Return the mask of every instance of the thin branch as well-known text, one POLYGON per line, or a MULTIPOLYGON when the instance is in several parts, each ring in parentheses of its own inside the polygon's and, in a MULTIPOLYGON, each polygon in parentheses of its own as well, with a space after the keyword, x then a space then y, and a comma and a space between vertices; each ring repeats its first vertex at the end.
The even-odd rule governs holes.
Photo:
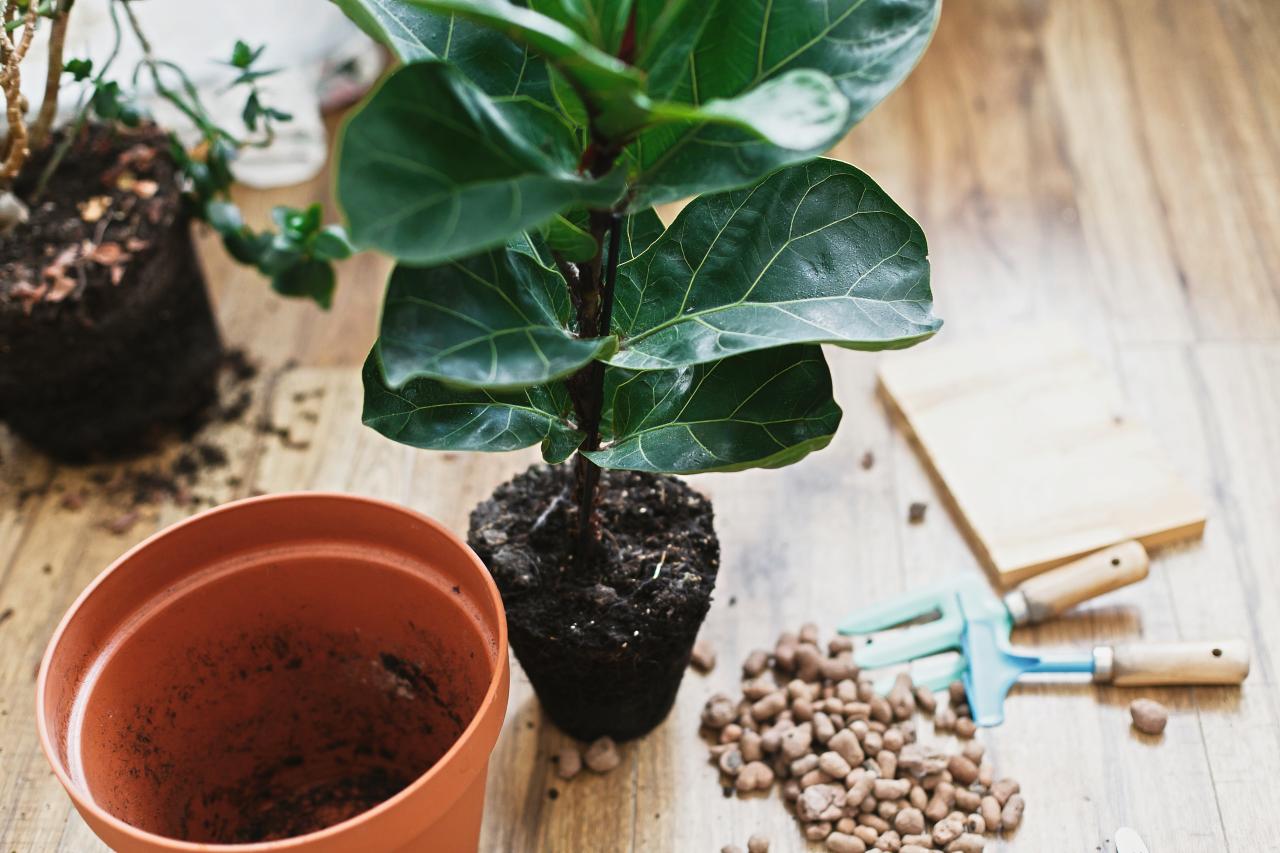
POLYGON ((39 149, 47 143, 56 117, 62 77, 64 69, 64 50, 71 3, 59 4, 58 11, 53 19, 50 37, 45 89, 40 110, 32 128, 31 139, 32 147, 39 149))
MULTIPOLYGON (((20 61, 28 48, 34 35, 36 20, 35 4, 31 4, 26 14, 23 36, 16 47, 6 26, 0 38, 0 59, 3 63, 3 70, 0 74, 6 103, 6 119, 9 127, 7 155, 0 169, 0 183, 9 187, 20 172, 30 151, 24 113, 24 103, 21 91, 20 61)), ((13 20, 14 5, 10 3, 6 5, 5 18, 6 23, 13 20)))
MULTIPOLYGON (((92 101, 87 91, 82 97, 76 109, 75 116, 42 171, 31 195, 31 199, 34 203, 42 196, 53 175, 72 147, 88 119, 92 101)), ((91 91, 103 82, 117 57, 122 43, 122 30, 116 8, 116 0, 109 0, 107 5, 113 29, 113 41, 111 50, 95 76, 91 91)))

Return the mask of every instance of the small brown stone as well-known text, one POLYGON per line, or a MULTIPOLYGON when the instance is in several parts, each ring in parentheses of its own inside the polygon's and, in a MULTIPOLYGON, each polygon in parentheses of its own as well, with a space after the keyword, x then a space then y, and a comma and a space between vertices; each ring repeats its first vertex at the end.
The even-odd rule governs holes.
POLYGON ((743 675, 748 678, 754 678, 762 674, 768 666, 769 656, 768 652, 758 649, 752 651, 748 656, 744 662, 742 668, 743 675))
POLYGON ((607 773, 619 765, 621 758, 614 742, 610 737, 606 736, 598 739, 591 744, 584 753, 584 761, 588 768, 597 773, 607 773))
POLYGON ((697 670, 704 673, 709 672, 714 668, 716 661, 716 653, 714 647, 708 642, 704 640, 699 640, 694 643, 691 653, 690 660, 691 665, 697 670))
POLYGON ((574 778, 580 771, 582 767, 582 756, 576 747, 564 747, 557 753, 557 774, 560 778, 568 780, 574 778))
POLYGON ((1131 702, 1129 708, 1134 728, 1145 734, 1152 735, 1160 735, 1165 729, 1168 719, 1168 709, 1160 703, 1151 699, 1141 698, 1131 702))

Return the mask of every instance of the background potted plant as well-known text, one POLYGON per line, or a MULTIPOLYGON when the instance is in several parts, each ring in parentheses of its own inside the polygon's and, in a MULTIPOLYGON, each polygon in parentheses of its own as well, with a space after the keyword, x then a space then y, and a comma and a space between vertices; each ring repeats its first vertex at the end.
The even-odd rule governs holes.
POLYGON ((552 719, 580 738, 640 736, 666 716, 711 597, 719 553, 708 502, 670 474, 783 466, 827 444, 840 421, 820 343, 869 350, 911 346, 936 332, 923 231, 866 174, 845 163, 817 158, 910 72, 938 20, 938 0, 837 0, 831 3, 533 0, 528 8, 497 0, 337 0, 351 17, 404 61, 348 121, 339 148, 337 194, 355 243, 396 256, 376 344, 365 366, 365 423, 398 441, 423 448, 504 451, 540 443, 545 461, 570 465, 533 468, 497 489, 472 515, 470 540, 497 580, 507 611, 512 646, 552 719), (652 205, 695 195, 665 230, 652 205))
POLYGON ((211 400, 222 348, 189 232, 192 217, 205 220, 220 232, 231 254, 270 275, 277 291, 328 304, 334 281, 328 262, 350 252, 340 229, 320 226, 319 209, 276 211, 277 232, 249 230, 229 200, 232 159, 245 148, 271 145, 277 124, 290 116, 268 105, 260 83, 272 73, 260 60, 264 49, 237 42, 229 59, 233 86, 244 91, 243 131, 232 131, 215 122, 181 67, 156 53, 128 0, 108 0, 115 44, 102 62, 63 56, 73 0, 11 0, 3 5, 4 28, 0 35, 0 83, 7 127, 0 174, 0 418, 30 442, 60 457, 78 458, 148 445, 158 427, 186 420, 211 400), (201 142, 190 152, 147 117, 135 97, 141 88, 151 89, 197 127, 201 142), (49 39, 43 101, 31 116, 21 89, 25 57, 37 37, 49 39), (115 67, 123 39, 136 39, 142 57, 131 70, 115 67), (54 127, 67 85, 79 96, 62 129, 54 127))

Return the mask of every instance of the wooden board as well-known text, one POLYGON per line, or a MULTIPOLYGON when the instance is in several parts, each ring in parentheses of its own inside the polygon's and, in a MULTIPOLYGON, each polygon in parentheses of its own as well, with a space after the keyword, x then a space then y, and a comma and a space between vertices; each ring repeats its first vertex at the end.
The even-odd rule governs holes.
POLYGON ((879 370, 881 387, 919 446, 982 561, 1006 585, 1105 546, 1136 537, 1150 549, 1203 535, 1205 520, 1204 503, 1186 484, 1150 431, 1129 413, 1110 370, 1089 355, 1082 342, 1066 328, 1054 325, 1037 325, 959 345, 940 342, 886 359, 879 370))

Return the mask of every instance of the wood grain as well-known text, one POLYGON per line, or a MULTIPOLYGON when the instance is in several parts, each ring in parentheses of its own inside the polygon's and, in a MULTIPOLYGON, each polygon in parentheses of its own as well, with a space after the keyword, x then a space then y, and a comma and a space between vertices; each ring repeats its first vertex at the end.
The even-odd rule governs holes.
POLYGON ((1112 544, 1134 538, 1149 548, 1200 537, 1205 523, 1203 500, 1191 491, 1147 428, 1129 414, 1115 379, 1065 326, 1035 324, 978 341, 921 347, 883 363, 879 382, 903 427, 913 437, 979 556, 1001 585, 1009 585, 1112 544))
MULTIPOLYGON (((1252 671, 1243 688, 1126 688, 1042 683, 1017 687, 1006 704, 1007 723, 981 735, 1000 771, 1020 778, 1029 803, 1023 827, 994 851, 1110 851, 1117 826, 1135 826, 1154 852, 1280 851, 1273 825, 1280 764, 1280 571, 1280 239, 1280 63, 1275 62, 1280 6, 1271 0, 986 0, 947 3, 934 44, 913 76, 835 151, 869 172, 924 225, 930 241, 939 313, 948 320, 937 342, 977 340, 1034 320, 1066 322, 1115 376, 1134 415, 1148 424, 1194 492, 1206 496, 1209 522, 1201 542, 1155 553, 1150 577, 1048 624, 1015 632, 1015 642, 1047 647, 1244 635, 1252 648, 1252 671), (1156 741, 1131 731, 1126 704, 1140 694, 1161 700, 1173 711, 1165 734, 1156 741)), ((709 675, 688 675, 672 718, 644 741, 623 747, 624 765, 608 776, 560 782, 549 760, 564 738, 542 719, 526 680, 516 671, 506 727, 492 761, 483 851, 712 851, 763 830, 779 852, 807 849, 776 798, 724 799, 695 730, 698 710, 709 693, 736 685, 736 664, 751 649, 810 618, 829 628, 853 606, 980 567, 912 447, 875 395, 878 357, 841 351, 830 354, 845 421, 832 447, 788 469, 694 478, 715 499, 725 565, 705 632, 722 661, 709 675), (929 502, 924 524, 907 525, 907 505, 929 502)), ((533 455, 430 454, 397 446, 358 426, 356 368, 372 340, 387 262, 367 255, 344 262, 333 313, 274 298, 255 276, 227 265, 210 241, 204 254, 226 339, 263 363, 252 413, 205 436, 231 452, 231 467, 205 473, 195 490, 219 502, 260 490, 337 488, 399 500, 462 529, 469 507, 533 455), (264 413, 288 429, 288 440, 251 426, 264 413)), ((164 503, 120 536, 101 527, 121 516, 116 501, 93 488, 96 469, 59 469, 0 435, 0 612, 13 611, 0 625, 0 853, 89 853, 103 849, 72 811, 34 741, 34 667, 55 624, 79 590, 127 546, 192 510, 164 503), (66 510, 61 495, 84 488, 84 507, 66 510)), ((326 198, 325 180, 284 191, 239 195, 260 222, 272 205, 326 198)))

